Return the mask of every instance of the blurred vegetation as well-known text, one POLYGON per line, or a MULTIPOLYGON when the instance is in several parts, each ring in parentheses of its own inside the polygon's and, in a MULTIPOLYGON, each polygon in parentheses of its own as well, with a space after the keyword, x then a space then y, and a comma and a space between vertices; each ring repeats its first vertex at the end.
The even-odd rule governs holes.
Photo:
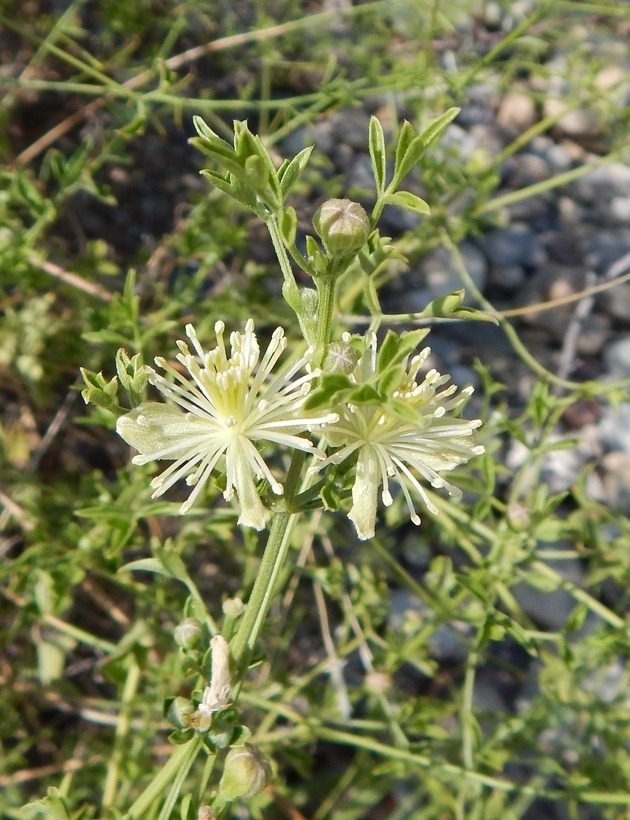
MULTIPOLYGON (((228 139, 233 118, 245 118, 279 159, 291 154, 290 137, 308 140, 301 127, 365 107, 394 135, 404 117, 419 125, 466 101, 480 82, 502 94, 517 78, 541 78, 534 100, 540 109, 558 47, 565 56, 561 103, 497 156, 482 150, 465 159, 449 144, 428 154, 417 178, 433 214, 392 241, 410 260, 441 244, 455 256, 459 240, 503 223, 502 207, 567 182, 566 174, 499 197, 500 163, 571 110, 586 108, 597 117, 600 161, 629 157, 628 114, 615 96, 623 78, 602 94, 595 78, 620 55, 606 44, 628 32, 628 7, 618 3, 392 0, 353 5, 274 0, 45 2, 33 0, 2 4, 0 142, 0 320, 2 603, 0 809, 4 817, 121 818, 171 753, 162 701, 191 691, 191 669, 172 637, 191 593, 182 574, 120 571, 131 560, 178 555, 215 620, 227 598, 247 598, 259 569, 261 546, 253 533, 236 528, 237 514, 211 486, 203 508, 179 518, 178 490, 157 501, 150 500, 151 467, 129 468, 129 449, 114 435, 112 411, 82 405, 79 367, 113 378, 118 347, 148 363, 157 355, 172 356, 185 324, 192 320, 203 339, 219 317, 232 329, 251 315, 263 336, 280 324, 297 337, 296 319, 280 297, 281 280, 270 244, 257 219, 201 179, 202 158, 188 144, 195 112, 228 139)), ((490 364, 478 364, 486 456, 457 479, 467 492, 463 505, 430 494, 441 513, 417 530, 407 523, 400 498, 387 510, 376 539, 360 544, 344 517, 316 512, 294 529, 289 559, 261 643, 260 660, 240 694, 241 716, 275 766, 271 786, 253 799, 234 804, 231 817, 427 820, 559 817, 622 820, 630 804, 628 575, 630 523, 620 512, 589 499, 581 474, 570 493, 554 496, 538 479, 545 454, 574 440, 555 436, 563 412, 580 398, 616 403, 627 400, 627 385, 560 380, 531 358, 512 325, 500 318, 517 360, 532 368, 538 383, 524 406, 496 380, 490 364), (564 589, 575 604, 560 630, 532 624, 512 593, 518 583, 545 592, 564 589), (477 680, 500 679, 507 709, 473 701, 477 680), (561 563, 578 559, 586 568, 586 589, 566 579, 561 563), (504 455, 516 439, 528 452, 514 474, 504 466, 504 455), (459 643, 459 661, 441 662, 435 645, 445 639, 459 643), (393 612, 391 598, 404 591, 410 606, 393 612), (537 686, 517 700, 512 693, 534 676, 537 686)), ((322 199, 347 192, 346 182, 326 154, 316 150, 293 198, 300 225, 306 225, 322 199)), ((172 816, 195 817, 205 775, 194 769, 172 816)), ((394 262, 373 280, 378 288, 404 274, 394 262)), ((360 288, 341 310, 352 315, 367 311, 360 288)), ((171 817, 158 801, 142 816, 171 817)), ((463 287, 475 289, 462 265, 463 287)))

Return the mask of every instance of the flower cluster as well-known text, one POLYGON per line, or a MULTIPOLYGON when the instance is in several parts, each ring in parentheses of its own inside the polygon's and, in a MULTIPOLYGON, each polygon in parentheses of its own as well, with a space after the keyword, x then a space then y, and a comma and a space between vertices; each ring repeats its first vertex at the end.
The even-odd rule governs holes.
MULTIPOLYGON (((384 505, 393 503, 389 480, 398 482, 414 523, 421 523, 410 494, 415 493, 430 512, 437 513, 420 480, 455 496, 461 493, 440 475, 485 451, 473 438, 482 421, 457 418, 447 414, 463 405, 473 391, 469 386, 456 395, 456 386, 444 387, 451 377, 430 369, 419 382, 417 376, 429 353, 428 347, 402 365, 391 396, 394 402, 376 401, 359 404, 341 401, 319 414, 305 412, 304 404, 320 371, 309 369, 310 351, 273 372, 287 344, 282 328, 277 328, 262 358, 251 318, 242 333, 231 333, 229 355, 225 345, 223 322, 215 323, 217 347, 205 353, 191 324, 185 329, 195 354, 181 341, 177 360, 188 372, 188 377, 161 358, 155 362, 171 379, 151 370, 149 380, 172 404, 146 402, 119 419, 116 430, 126 442, 139 451, 133 462, 140 465, 157 459, 174 461, 162 474, 153 479, 154 497, 160 496, 181 478, 195 488, 179 512, 188 512, 215 468, 224 471, 226 479, 225 500, 231 500, 236 491, 240 508, 239 524, 262 530, 270 516, 257 491, 255 480, 266 479, 273 493, 281 495, 283 490, 258 449, 265 441, 310 453, 316 459, 311 474, 356 456, 356 473, 349 516, 362 540, 374 536, 379 487, 384 505), (304 435, 320 431, 319 448, 304 435), (321 448, 333 449, 328 456, 321 448)), ((365 349, 349 381, 355 385, 374 383, 377 367, 377 340, 372 332, 365 338, 365 349)))
POLYGON ((262 360, 253 322, 250 318, 243 333, 233 332, 230 337, 231 352, 228 356, 224 338, 225 323, 218 321, 215 326, 217 346, 207 353, 203 349, 191 324, 186 331, 196 355, 180 340, 177 359, 189 373, 188 379, 161 357, 155 363, 173 378, 171 382, 151 369, 149 381, 176 406, 147 401, 118 420, 117 431, 126 442, 139 451, 133 463, 142 464, 155 460, 173 460, 173 464, 151 482, 155 497, 160 496, 181 478, 195 488, 180 510, 182 514, 188 512, 223 456, 226 479, 225 500, 231 500, 236 489, 240 507, 239 524, 261 530, 270 517, 257 492, 254 479, 266 479, 275 494, 282 495, 283 488, 273 475, 255 443, 266 441, 314 454, 320 453, 310 440, 297 435, 331 420, 330 414, 320 417, 298 416, 308 393, 310 381, 320 375, 316 371, 294 378, 308 363, 308 354, 284 367, 277 375, 269 378, 286 346, 284 330, 276 329, 262 360))
MULTIPOLYGON (((353 504, 348 517, 353 521, 360 539, 364 540, 374 536, 379 486, 383 504, 388 507, 394 501, 388 485, 391 478, 399 484, 414 524, 420 524, 409 489, 409 485, 430 512, 437 514, 438 510, 431 502, 417 475, 434 488, 445 488, 451 496, 461 497, 461 492, 439 475, 439 471, 449 471, 484 451, 483 446, 474 443, 473 433, 481 424, 481 420, 468 420, 446 416, 450 412, 462 406, 474 391, 472 387, 464 388, 457 397, 454 384, 441 390, 451 377, 430 369, 418 384, 415 378, 430 353, 430 348, 425 348, 404 367, 391 398, 403 403, 412 411, 403 418, 384 402, 359 406, 351 403, 339 407, 339 420, 325 431, 325 440, 337 450, 313 469, 318 471, 333 463, 338 464, 357 453, 356 476, 352 491, 353 504)), ((366 340, 366 348, 351 378, 357 384, 373 382, 377 372, 377 342, 375 334, 369 333, 366 340)))

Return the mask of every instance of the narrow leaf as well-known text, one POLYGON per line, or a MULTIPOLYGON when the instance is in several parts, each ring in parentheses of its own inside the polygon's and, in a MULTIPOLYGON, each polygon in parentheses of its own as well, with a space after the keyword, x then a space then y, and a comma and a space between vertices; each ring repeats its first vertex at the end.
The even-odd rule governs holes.
POLYGON ((372 163, 377 191, 380 197, 384 189, 386 177, 386 154, 384 134, 382 126, 379 120, 373 115, 370 120, 369 129, 369 151, 372 163))
POLYGON ((401 191, 395 193, 386 195, 383 199, 385 203, 406 209, 422 215, 430 215, 430 207, 423 199, 409 192, 401 191))

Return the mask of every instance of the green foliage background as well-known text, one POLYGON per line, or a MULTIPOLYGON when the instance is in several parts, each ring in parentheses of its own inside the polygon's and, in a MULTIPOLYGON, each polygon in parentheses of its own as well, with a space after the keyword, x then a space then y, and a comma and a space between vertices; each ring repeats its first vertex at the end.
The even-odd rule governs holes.
MULTIPOLYGON (((78 367, 113 376, 115 351, 121 346, 146 362, 170 352, 188 320, 206 337, 219 317, 235 328, 251 315, 264 335, 279 323, 297 337, 296 319, 279 296, 280 275, 256 220, 197 176, 203 161, 186 142, 196 112, 227 138, 232 117, 246 118, 268 147, 280 150, 283 137, 332 110, 383 97, 395 131, 401 112, 421 124, 466 100, 471 84, 484 79, 504 91, 518 74, 545 74, 543 58, 576 23, 595 26, 604 38, 628 18, 623 3, 532 2, 485 48, 461 49, 455 69, 445 70, 437 48, 485 11, 483 3, 404 0, 323 10, 314 2, 103 1, 98 3, 8 3, 2 8, 3 90, 0 129, 0 320, 2 605, 0 809, 5 817, 121 817, 169 755, 168 726, 161 715, 163 698, 190 691, 190 670, 172 638, 190 592, 189 577, 217 620, 226 597, 247 597, 259 567, 261 547, 253 533, 237 531, 235 511, 224 505, 214 485, 203 508, 179 519, 176 492, 157 502, 150 499, 150 467, 129 469, 127 447, 113 435, 113 413, 81 406, 78 367), (119 571, 124 564, 151 556, 162 560, 163 574, 119 571), (73 116, 73 128, 38 147, 37 140, 73 116)), ((568 818, 626 818, 630 801, 628 573, 630 526, 626 517, 587 498, 581 475, 568 496, 552 497, 536 477, 551 445, 550 437, 565 409, 583 396, 616 403, 627 398, 627 386, 559 381, 532 359, 507 320, 501 320, 515 353, 540 379, 526 407, 515 407, 488 367, 481 364, 485 457, 458 478, 468 500, 460 506, 431 495, 441 514, 411 530, 397 501, 374 540, 359 544, 344 517, 317 513, 295 529, 291 554, 261 645, 260 663, 241 693, 242 717, 274 764, 273 787, 234 809, 234 817, 376 818, 534 818, 553 805, 568 818), (541 631, 523 612, 511 591, 519 583, 547 592, 564 588, 575 606, 560 631, 541 631), (473 705, 477 676, 502 676, 515 687, 531 663, 538 669, 537 691, 509 713, 473 705), (442 666, 431 653, 432 638, 446 627, 462 644, 464 661, 442 666), (512 477, 500 456, 514 438, 529 449, 525 464, 512 477), (561 572, 561 562, 577 558, 587 566, 588 587, 575 587, 561 572), (417 601, 397 622, 389 617, 391 592, 403 588, 417 601), (604 700, 600 683, 620 668, 615 692, 604 700), (428 561, 422 574, 406 558, 410 550, 428 561)), ((411 260, 441 244, 456 254, 457 241, 499 223, 506 197, 496 198, 500 161, 554 123, 544 121, 495 157, 479 154, 466 162, 439 149, 424 159, 422 177, 433 214, 395 244, 411 260)), ((573 65, 566 107, 591 105, 608 143, 603 159, 628 156, 628 114, 592 84, 603 58, 583 52, 573 65)), ((306 220, 320 201, 345 189, 326 158, 314 153, 295 199, 299 217, 306 220)), ((508 195, 513 203, 568 181, 558 177, 508 195)), ((367 311, 359 289, 350 288, 342 312, 367 311)), ((393 264, 373 277, 376 290, 402 270, 393 264)), ((193 794, 201 773, 194 771, 188 787, 193 794)), ((186 803, 172 815, 188 817, 186 803)), ((159 817, 159 802, 145 816, 159 817)))

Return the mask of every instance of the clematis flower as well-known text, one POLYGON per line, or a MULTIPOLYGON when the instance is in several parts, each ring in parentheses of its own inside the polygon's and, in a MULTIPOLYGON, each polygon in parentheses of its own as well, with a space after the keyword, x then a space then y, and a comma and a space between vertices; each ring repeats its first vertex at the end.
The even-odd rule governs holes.
POLYGON ((223 457, 226 477, 225 499, 230 501, 236 491, 240 507, 239 524, 261 530, 271 516, 256 491, 255 479, 266 479, 275 494, 281 495, 284 489, 269 469, 255 442, 270 442, 314 454, 320 453, 310 440, 298 435, 337 417, 329 415, 317 418, 299 414, 310 388, 310 381, 318 375, 317 370, 293 379, 308 362, 308 354, 284 367, 275 377, 271 373, 287 345, 284 330, 277 328, 260 362, 260 350, 251 318, 246 324, 244 333, 235 332, 230 335, 231 353, 227 351, 223 337, 225 326, 221 320, 215 324, 217 347, 207 352, 203 350, 192 325, 187 325, 186 333, 196 354, 191 353, 186 343, 179 341, 177 360, 187 369, 189 376, 184 376, 162 358, 156 358, 156 364, 171 377, 172 381, 152 370, 149 380, 172 404, 146 402, 119 419, 117 425, 118 435, 139 451, 132 463, 141 464, 156 460, 172 460, 173 464, 151 482, 154 497, 160 496, 182 477, 194 489, 179 511, 183 514, 189 511, 212 473, 223 457))
MULTIPOLYGON (((356 453, 356 476, 352 491, 352 506, 348 516, 354 524, 360 539, 365 540, 374 536, 379 487, 383 504, 388 507, 394 501, 389 486, 390 479, 398 483, 406 501, 412 522, 418 526, 421 520, 415 510, 412 493, 416 494, 430 512, 437 514, 438 510, 430 500, 420 481, 424 481, 434 488, 445 488, 451 496, 461 497, 461 491, 447 482, 439 473, 450 470, 484 452, 484 447, 475 443, 474 432, 482 423, 479 419, 471 420, 449 417, 449 413, 465 403, 474 390, 467 386, 456 396, 456 385, 441 389, 451 378, 432 369, 418 382, 418 372, 431 350, 426 347, 408 362, 404 361, 404 373, 390 398, 404 403, 410 412, 404 413, 404 418, 385 403, 355 405, 351 403, 339 408, 339 420, 326 428, 324 438, 329 445, 339 449, 311 469, 314 473, 333 463, 340 463, 356 453)), ((377 342, 375 334, 369 333, 366 338, 366 349, 350 379, 358 384, 373 382, 377 371, 377 342)))

